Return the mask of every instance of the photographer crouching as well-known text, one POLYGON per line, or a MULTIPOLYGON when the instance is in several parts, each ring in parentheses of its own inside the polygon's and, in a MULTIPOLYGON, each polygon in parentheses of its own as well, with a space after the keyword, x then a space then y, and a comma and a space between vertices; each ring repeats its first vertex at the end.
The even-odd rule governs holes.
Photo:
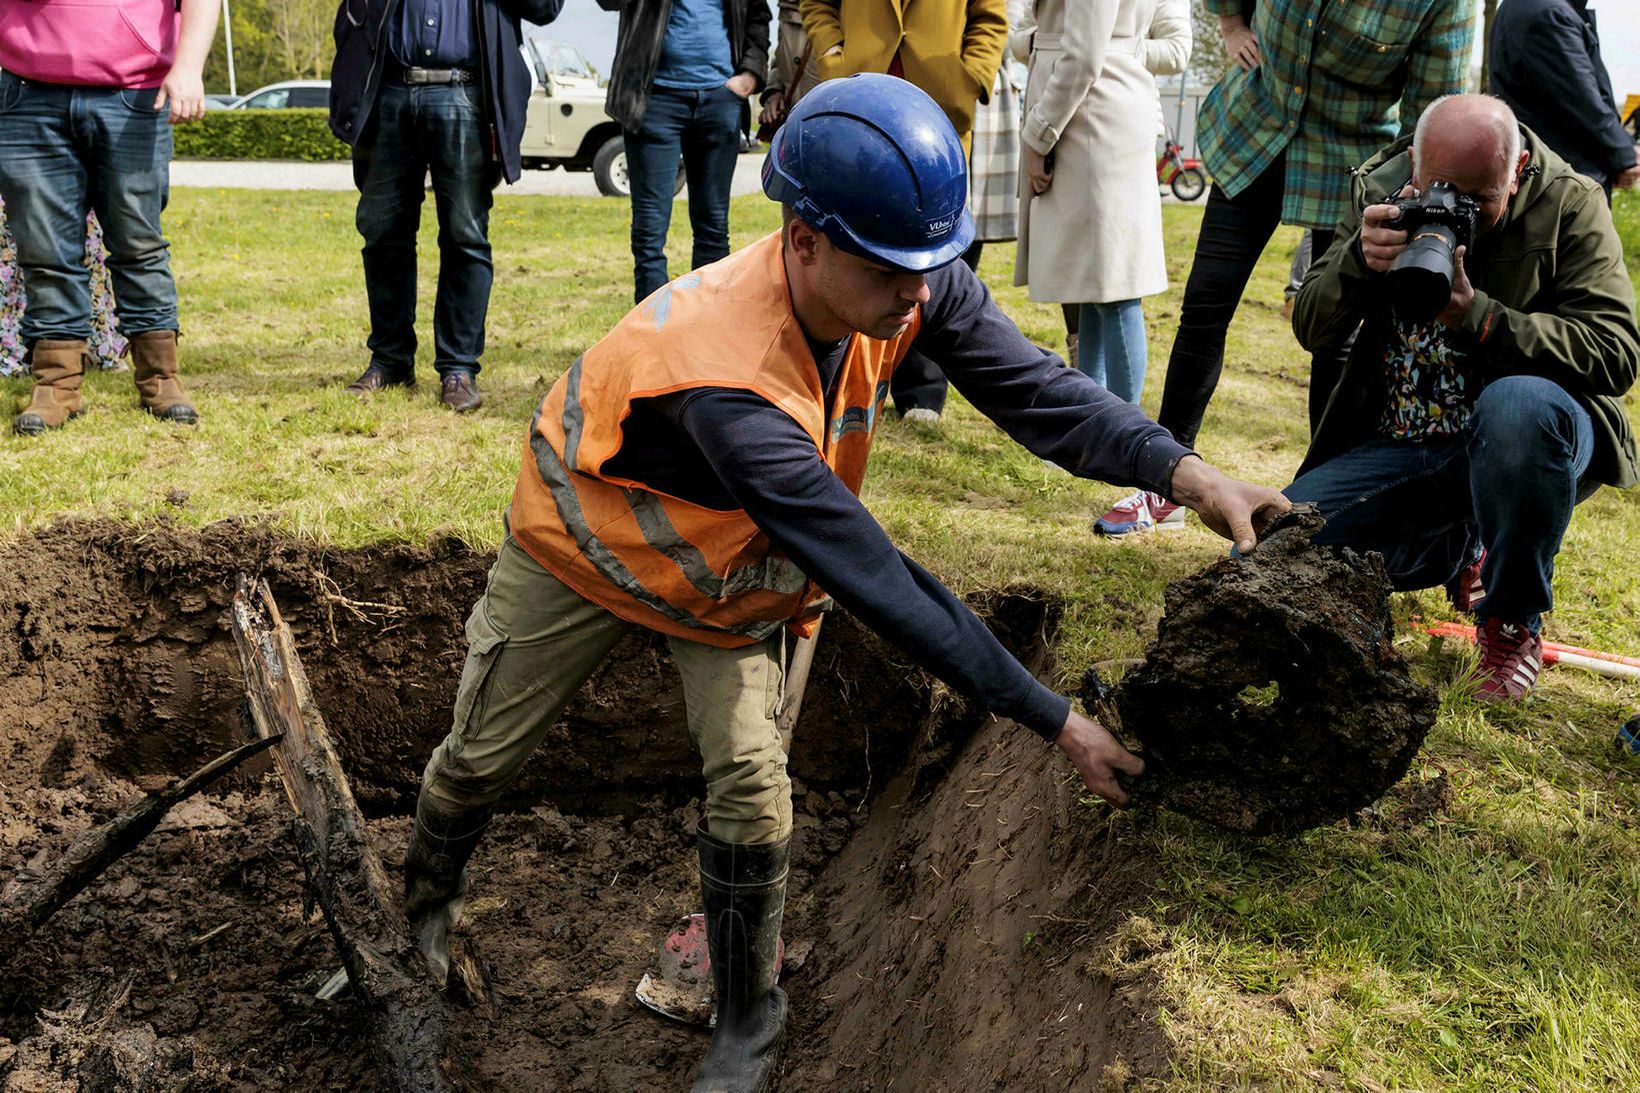
POLYGON ((1541 614, 1551 608, 1554 562, 1574 507, 1604 484, 1626 489, 1637 481, 1637 454, 1621 396, 1633 385, 1640 353, 1632 286, 1602 188, 1574 171, 1518 122, 1503 101, 1476 94, 1440 98, 1422 114, 1414 135, 1383 150, 1356 175, 1354 209, 1338 226, 1333 247, 1310 269, 1294 307, 1294 331, 1306 350, 1340 343, 1360 322, 1361 332, 1287 496, 1317 504, 1329 522, 1315 540, 1381 552, 1397 589, 1444 586, 1456 607, 1476 616, 1481 663, 1478 696, 1490 702, 1520 701, 1531 691, 1542 665, 1541 614))

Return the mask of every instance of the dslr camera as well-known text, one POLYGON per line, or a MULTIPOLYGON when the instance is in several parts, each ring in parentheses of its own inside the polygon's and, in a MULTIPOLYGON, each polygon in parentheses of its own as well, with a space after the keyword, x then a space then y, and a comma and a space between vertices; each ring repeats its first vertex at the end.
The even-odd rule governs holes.
POLYGON ((1408 245, 1386 273, 1389 292, 1396 314, 1406 321, 1423 323, 1431 321, 1449 304, 1456 248, 1472 244, 1479 213, 1479 202, 1457 190, 1450 182, 1434 182, 1424 193, 1390 202, 1398 209, 1398 218, 1384 226, 1408 232, 1408 245))

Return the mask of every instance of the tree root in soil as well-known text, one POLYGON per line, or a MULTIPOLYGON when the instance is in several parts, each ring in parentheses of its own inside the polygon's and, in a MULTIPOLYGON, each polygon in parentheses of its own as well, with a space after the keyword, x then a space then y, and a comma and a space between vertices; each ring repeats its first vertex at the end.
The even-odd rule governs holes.
POLYGON ((133 808, 78 837, 63 857, 42 872, 21 871, 0 894, 0 970, 4 969, 33 933, 66 903, 151 833, 170 809, 252 757, 279 742, 278 735, 242 746, 221 756, 188 777, 150 795, 133 808))
POLYGON ((307 681, 291 630, 284 622, 266 585, 241 575, 232 604, 232 623, 255 727, 262 737, 284 736, 274 754, 276 766, 297 817, 294 824, 299 853, 310 888, 329 925, 353 989, 366 1005, 374 1057, 380 1074, 395 1089, 411 1093, 438 1093, 455 1088, 446 1069, 451 1066, 451 1015, 443 993, 416 947, 307 681))
POLYGON ((1434 721, 1439 702, 1432 688, 1414 681, 1393 644, 1394 631, 1388 605, 1389 582, 1379 555, 1314 545, 1310 538, 1322 525, 1321 517, 1306 513, 1290 519, 1246 557, 1225 559, 1168 586, 1158 636, 1141 665, 1111 689, 1091 670, 1083 686, 1083 699, 1146 760, 1146 773, 1129 784, 1135 803, 1159 805, 1230 829, 1257 834, 1300 831, 1348 817, 1380 797, 1403 776, 1434 721))

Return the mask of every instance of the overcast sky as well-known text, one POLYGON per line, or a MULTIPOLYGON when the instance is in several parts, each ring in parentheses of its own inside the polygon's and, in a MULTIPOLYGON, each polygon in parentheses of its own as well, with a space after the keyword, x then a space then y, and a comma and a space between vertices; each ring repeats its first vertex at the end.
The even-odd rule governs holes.
MULTIPOLYGON (((1625 17, 1624 8, 1637 0, 1594 0, 1590 7, 1602 16, 1599 24, 1603 56, 1611 75, 1613 87, 1620 107, 1628 94, 1640 94, 1640 20, 1625 17)), ((617 14, 600 10, 594 0, 565 0, 564 10, 548 32, 553 37, 577 46, 601 73, 607 76, 612 61, 616 32, 617 14)), ((1476 65, 1479 61, 1479 44, 1477 35, 1476 65)))

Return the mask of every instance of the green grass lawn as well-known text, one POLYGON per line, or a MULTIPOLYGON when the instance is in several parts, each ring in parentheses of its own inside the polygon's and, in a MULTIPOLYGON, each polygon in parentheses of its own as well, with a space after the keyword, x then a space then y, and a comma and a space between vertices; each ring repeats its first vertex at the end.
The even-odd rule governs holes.
MULTIPOLYGON (((1447 770, 1458 789, 1453 807, 1429 821, 1328 828, 1293 840, 1247 841, 1174 817, 1134 830, 1135 845, 1157 861, 1158 894, 1118 961, 1160 977, 1163 1021, 1179 1043, 1179 1087, 1577 1089, 1640 1088, 1640 761, 1617 758, 1612 734, 1636 701, 1636 688, 1551 668, 1534 702, 1517 711, 1480 708, 1460 678, 1467 661, 1408 636, 1403 649, 1445 698, 1415 778, 1447 770)), ((136 412, 128 373, 90 376, 88 415, 64 431, 30 442, 0 438, 0 534, 13 536, 67 514, 204 523, 230 516, 261 515, 304 537, 348 547, 453 533, 483 548, 497 544, 530 413, 554 378, 628 306, 627 207, 618 201, 499 196, 493 218, 497 271, 479 413, 459 418, 439 410, 430 366, 419 389, 359 403, 341 390, 365 365, 366 314, 350 194, 180 190, 167 217, 183 302, 184 372, 205 418, 196 430, 168 428, 136 412)), ((962 592, 1026 584, 1050 590, 1067 602, 1062 671, 1069 682, 1092 660, 1140 655, 1155 628, 1163 584, 1219 556, 1224 545, 1199 527, 1158 539, 1110 543, 1088 535, 1088 521, 1122 492, 1047 469, 956 398, 939 436, 929 439, 891 421, 882 428, 864 498, 898 543, 962 592)), ((1237 475, 1285 485, 1305 449, 1307 362, 1280 318, 1281 288, 1297 231, 1283 229, 1255 276, 1230 337, 1224 379, 1199 439, 1204 455, 1237 475)), ((1604 490, 1578 510, 1560 560, 1550 638, 1640 655, 1640 495, 1604 490)), ((1153 362, 1144 404, 1154 412, 1200 209, 1165 209, 1174 290, 1146 302, 1153 362)), ((981 268, 1005 307, 1038 343, 1062 346, 1058 308, 1031 304, 1011 281, 1012 246, 991 247, 981 268)), ((776 225, 776 210, 757 197, 734 201, 737 247, 776 225)), ((429 361, 436 255, 429 209, 421 268, 423 361, 429 361)), ((1625 193, 1617 211, 1634 268, 1640 268, 1640 201, 1625 193)), ((1450 617, 1438 592, 1397 597, 1397 614, 1450 617)), ((689 252, 681 205, 670 254, 677 273, 689 252)), ((0 392, 21 401, 27 381, 4 380, 0 392)))

